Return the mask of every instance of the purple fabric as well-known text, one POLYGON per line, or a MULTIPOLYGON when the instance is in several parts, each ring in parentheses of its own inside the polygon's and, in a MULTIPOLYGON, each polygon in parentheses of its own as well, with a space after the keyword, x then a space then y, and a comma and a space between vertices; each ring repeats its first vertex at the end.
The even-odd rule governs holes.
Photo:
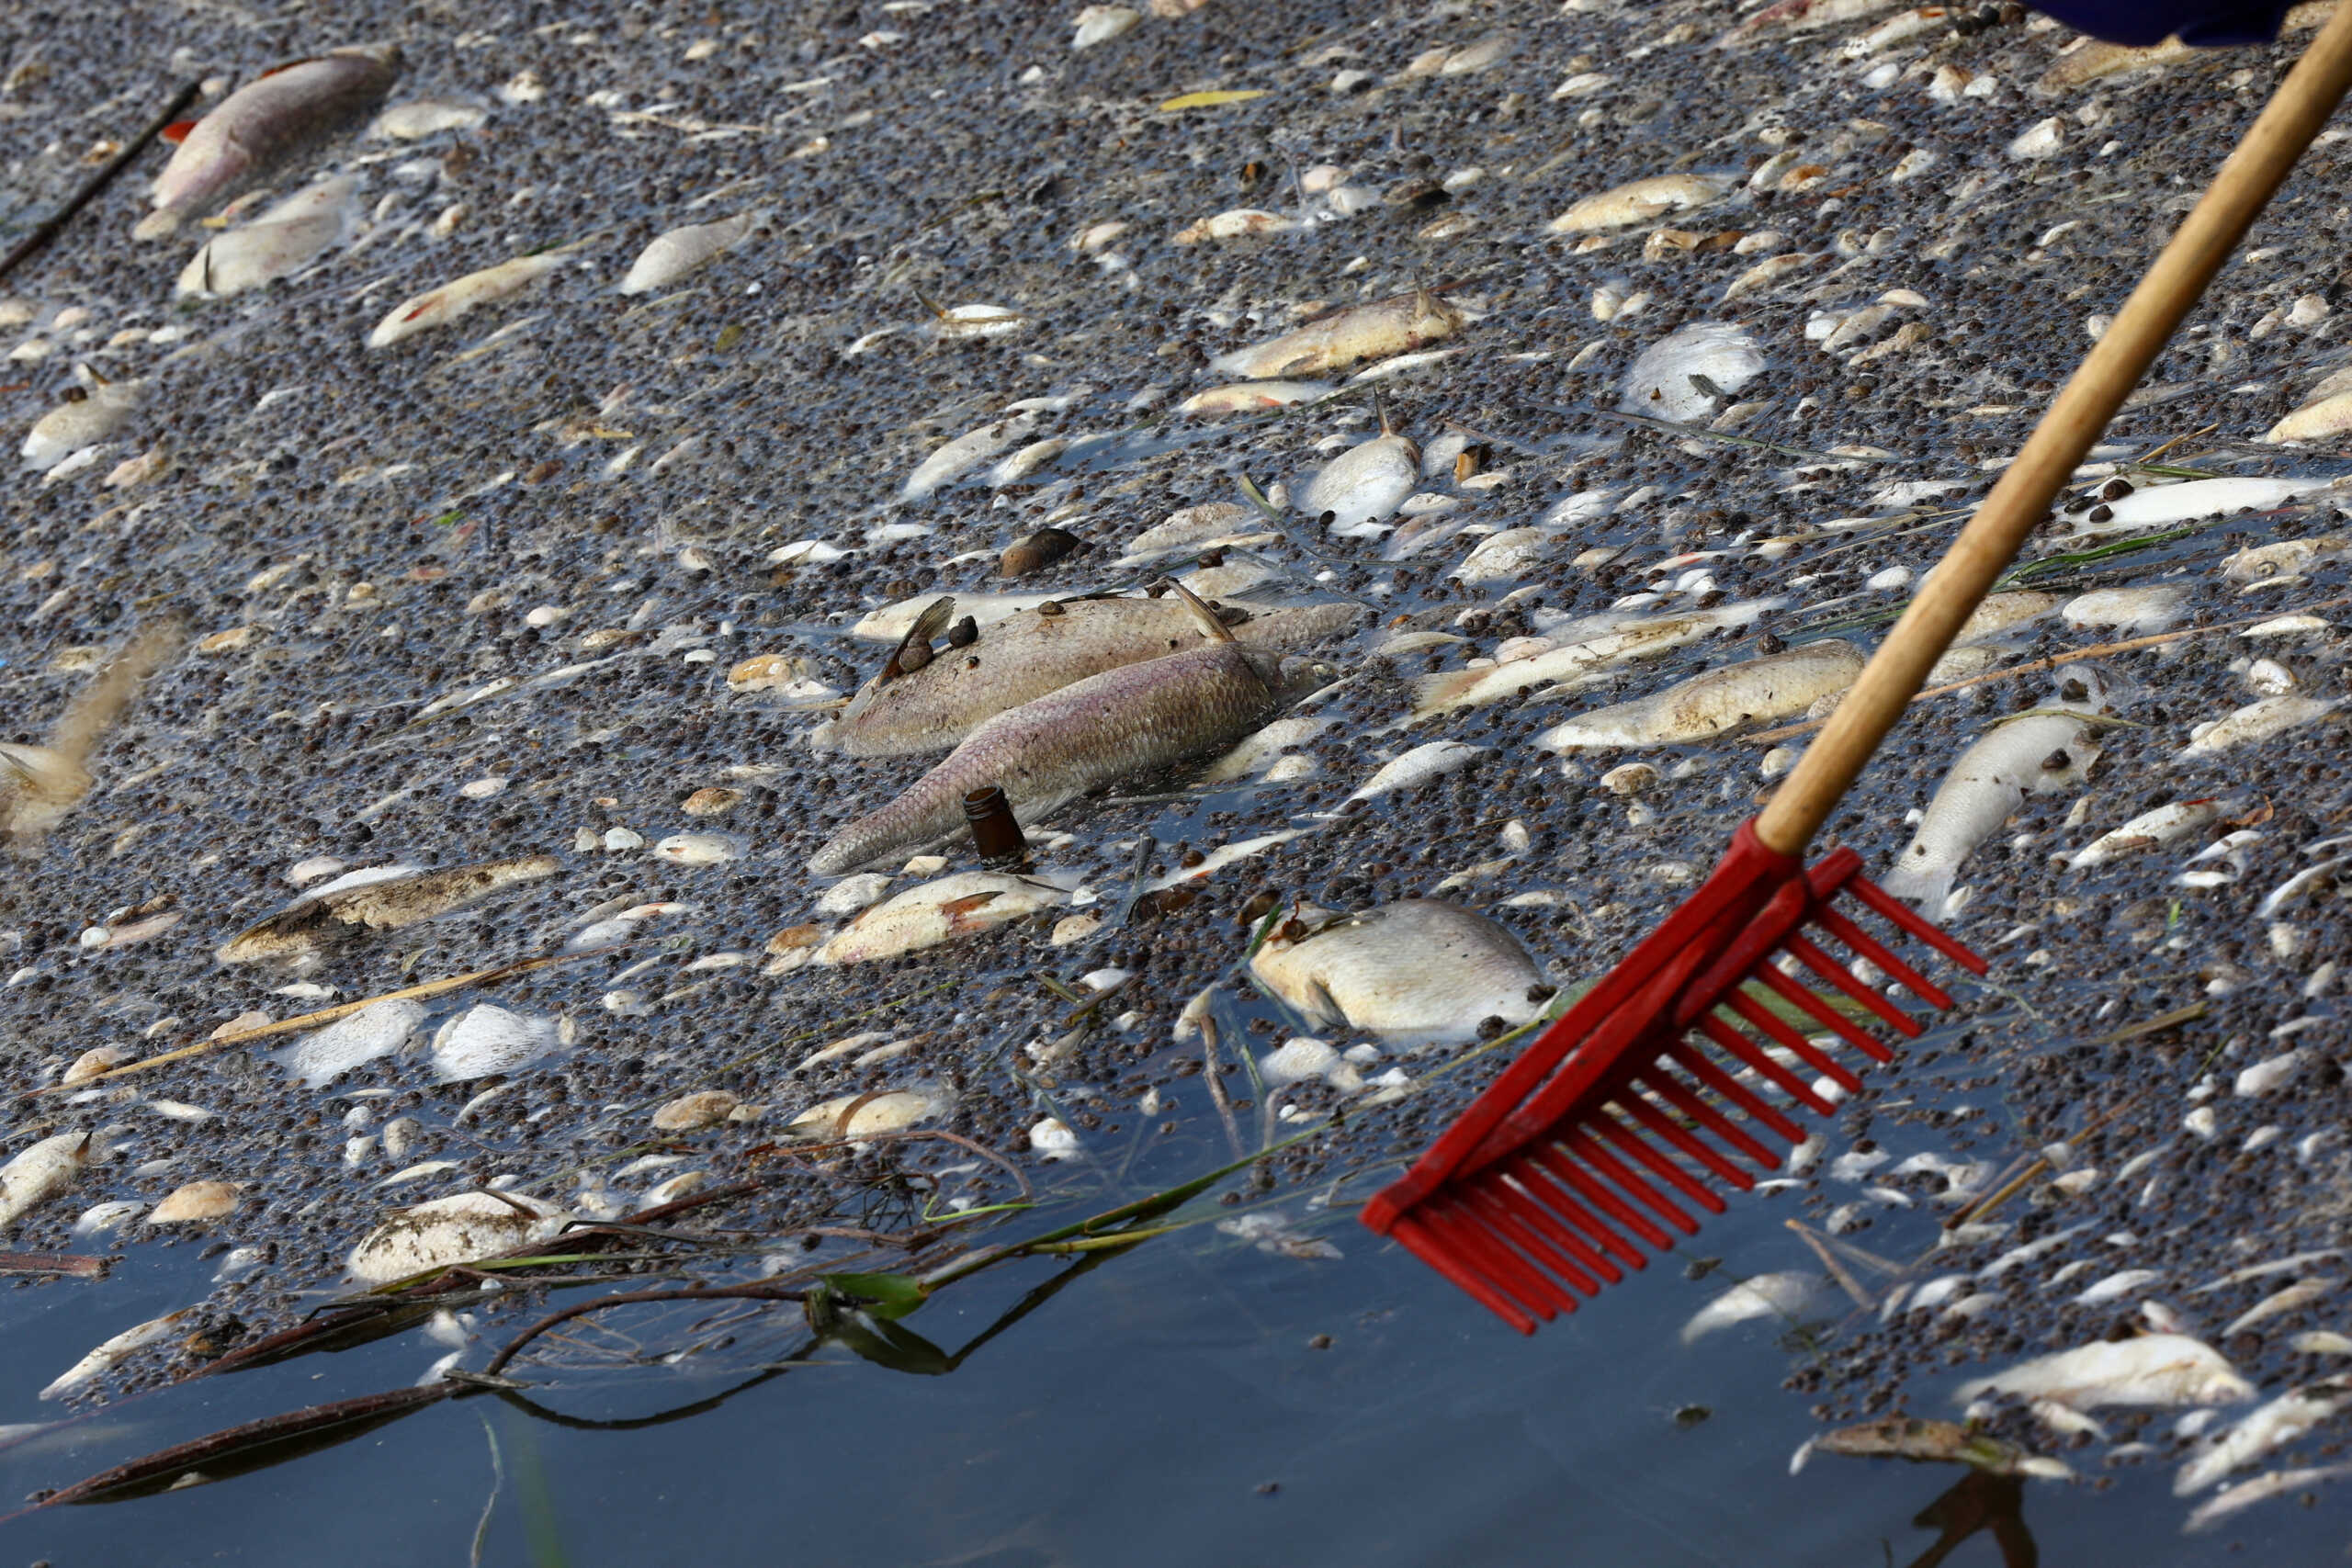
POLYGON ((2274 39, 2292 0, 2044 0, 2033 6, 2072 28, 2105 40, 2132 46, 2150 46, 2177 34, 2186 43, 2209 47, 2266 42, 2274 39))

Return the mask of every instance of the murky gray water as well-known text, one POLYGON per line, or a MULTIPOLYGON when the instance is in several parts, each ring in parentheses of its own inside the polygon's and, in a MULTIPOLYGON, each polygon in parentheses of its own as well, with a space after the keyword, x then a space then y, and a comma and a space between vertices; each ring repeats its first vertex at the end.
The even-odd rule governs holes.
MULTIPOLYGON (((1843 636, 1867 645, 2274 80, 2289 49, 2091 73, 2101 56, 2014 17, 1904 33, 1890 6, 1817 30, 1713 42, 1736 19, 1690 2, 1621 6, 1209 4, 1071 51, 1071 17, 1010 4, 730 14, 382 6, 333 17, 138 7, 7 23, 0 241, 23 230, 182 81, 210 82, 368 38, 408 56, 392 102, 461 106, 414 141, 357 136, 304 152, 277 179, 359 181, 346 231, 302 271, 229 299, 173 299, 172 280, 213 230, 134 245, 153 151, 6 288, 8 439, 83 393, 117 428, 42 447, 6 491, 0 737, 15 749, 78 735, 91 783, 34 822, 0 875, 0 1031, 12 1100, 0 1155, 92 1133, 89 1163, 0 1245, 115 1259, 103 1275, 0 1291, 0 1463, 17 1497, 300 1406, 481 1371, 493 1348, 581 1290, 536 1290, 357 1349, 204 1377, 349 1289, 354 1247, 389 1211, 486 1188, 610 1221, 681 1194, 764 1179, 616 1263, 616 1286, 889 1267, 1034 1235, 1194 1178, 1336 1111, 1347 1118, 1178 1212, 1185 1228, 1087 1266, 1007 1263, 941 1291, 868 1362, 841 1338, 804 1354, 800 1308, 724 1318, 704 1303, 575 1322, 510 1369, 526 1387, 469 1393, 270 1469, 156 1496, 42 1511, 9 1522, 26 1560, 128 1562, 2312 1562, 2342 1551, 2340 1417, 2228 1481, 2284 1474, 2278 1496, 2184 1537, 2171 1479, 2246 1407, 1988 1414, 2000 1438, 2069 1464, 2073 1482, 1967 1481, 1957 1467, 1792 1456, 1832 1425, 1894 1410, 1956 1419, 1958 1383, 2031 1356, 2166 1329, 2215 1339, 2261 1399, 2334 1400, 2348 1113, 2343 888, 2345 708, 2227 751, 2188 750, 2192 728, 2268 694, 2346 697, 2341 492, 2237 490, 2169 523, 2166 485, 2194 476, 2332 478, 2340 434, 2301 449, 2259 439, 2290 411, 2324 400, 2340 367, 2341 141, 2324 141, 2030 551, 2020 584, 2056 597, 1997 646, 2007 664, 2102 649, 2099 757, 1986 823, 1952 921, 1998 962, 1956 1021, 1833 1120, 1809 1165, 1773 1194, 1738 1200, 1679 1253, 1529 1342, 1354 1225, 1350 1211, 1492 1071, 1453 1047, 1419 1054, 1340 1017, 1315 1031, 1372 1051, 1352 1068, 1270 1091, 1240 1062, 1302 1032, 1233 968, 1269 899, 1339 910, 1433 895, 1491 916, 1548 985, 1588 978, 1648 929, 1767 784, 1766 749, 1739 733, 1565 757, 1552 727, 1790 644, 1843 636), (1359 676, 1267 776, 1193 796, 1182 767, 1057 812, 1043 841, 1062 889, 1091 897, 971 941, 827 969, 800 960, 853 913, 805 870, 841 827, 914 782, 933 759, 812 752, 805 732, 889 654, 849 627, 884 604, 1003 589, 1076 594, 1136 580, 1109 562, 1177 509, 1309 479, 1382 417, 1458 462, 1390 477, 1412 518, 1332 530, 1293 510, 1278 536, 1203 570, 1235 604, 1345 594, 1373 612, 1315 650, 1359 676), (1212 362, 1329 311, 1381 299, 1460 314, 1435 356, 1282 416, 1196 423, 1173 412, 1212 362), (431 997, 389 1054, 319 1086, 235 1043, 153 1072, 60 1087, 101 1047, 122 1059, 560 951, 593 953, 431 997), (1468 708, 1401 728, 1418 692, 1600 617, 1720 613, 1717 629, 1555 698, 1468 708), (1792 1224, 1833 1238, 1871 1303, 1681 1337, 1733 1280, 1819 1267, 1792 1224), (389 863, 500 866, 508 885, 432 919, 379 890, 279 920, 299 886, 389 863), (1679 327, 1736 321, 1753 355, 1711 357, 1688 392, 1666 378, 1691 431, 1632 428, 1617 406, 1635 362, 1679 327), (875 1094, 955 1133, 800 1167, 794 1119, 875 1094), (743 211, 766 224, 716 262, 649 298, 614 288, 655 234, 743 211), (395 344, 362 346, 435 287, 522 256, 561 262, 527 288, 395 344), (2163 847, 2071 872, 2057 858, 2137 813, 2227 800, 2163 847), (2064 1143, 1994 1223, 1931 1253, 1972 1181, 2064 1143), (1553 220, 1612 187, 1672 174, 1678 202, 1598 237, 1553 220), (1491 752, 1351 810, 1347 796, 1405 748, 1433 739, 1491 752), (983 462, 925 497, 903 487, 949 442, 1048 398, 983 462), (95 1344, 183 1309, 189 1314, 60 1402, 38 1397, 95 1344), (1136 898, 1189 855, 1293 836, 1197 885, 1197 897, 1136 898), (1008 584, 998 552, 1046 524, 1091 547, 1008 584), (1178 243, 1178 230, 1238 206, 1300 225, 1256 238, 1178 243), (1229 1122, 1178 1026, 1212 995, 1229 1122), (1062 1048, 1073 986, 1125 970, 1102 1025, 1062 1048), (939 341, 975 304, 1024 317, 1003 341, 939 341), (1036 1208, 930 1233, 954 1201, 1008 1202, 1025 1179, 1036 1208), (2242 547, 2301 541, 2276 581, 2226 576, 2242 547), (723 1093, 741 1120, 654 1126, 681 1096, 723 1093), (2084 590, 2177 588, 2175 602, 2076 614, 2084 590), (93 705, 125 649, 153 656, 117 701, 93 705), (166 1199, 203 1211, 162 1239, 135 1218, 166 1199), (1463 570, 1481 540, 1515 532, 1521 558, 1463 570), (2316 1293, 2245 1319, 2290 1280, 2316 1293)), ((2064 695, 2041 671, 1925 705, 1833 828, 1883 873, 1960 750, 1995 719, 2064 695)))

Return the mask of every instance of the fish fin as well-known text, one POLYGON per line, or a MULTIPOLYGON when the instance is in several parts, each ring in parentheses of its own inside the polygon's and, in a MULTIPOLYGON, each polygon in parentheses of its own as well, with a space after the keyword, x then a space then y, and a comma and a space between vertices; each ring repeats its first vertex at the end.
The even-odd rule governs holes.
POLYGON ((324 57, 305 57, 305 58, 286 62, 265 71, 254 80, 262 80, 314 62, 324 57))
POLYGON ((952 595, 936 599, 925 607, 894 649, 876 678, 877 683, 899 678, 908 672, 900 667, 902 659, 910 648, 919 643, 927 647, 931 639, 945 629, 952 616, 956 601, 952 595))
POLYGON ((175 121, 166 126, 159 134, 161 140, 175 145, 184 141, 199 122, 192 119, 175 121))
POLYGON ((1206 636, 1213 642, 1233 643, 1237 640, 1214 610, 1182 582, 1169 578, 1168 584, 1188 605, 1206 636))
POLYGON ((1394 436, 1397 434, 1382 389, 1375 384, 1373 392, 1375 412, 1379 422, 1382 436, 1385 438, 1394 436))

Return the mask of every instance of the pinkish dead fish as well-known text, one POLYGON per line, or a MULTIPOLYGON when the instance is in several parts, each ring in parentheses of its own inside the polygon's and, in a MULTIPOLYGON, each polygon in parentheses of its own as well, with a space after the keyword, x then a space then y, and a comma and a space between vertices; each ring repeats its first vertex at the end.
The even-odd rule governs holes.
POLYGON ((819 876, 839 875, 905 852, 943 843, 964 828, 964 795, 992 784, 1002 787, 1019 821, 1033 824, 1078 796, 1125 776, 1159 768, 1231 745, 1311 690, 1336 677, 1334 667, 1226 640, 1105 671, 998 715, 977 728, 951 754, 891 803, 842 827, 810 860, 808 870, 819 876))
MULTIPOLYGON (((1205 645, 1214 640, 1188 605, 1173 596, 1160 599, 1109 597, 1053 601, 982 627, 954 619, 953 598, 937 600, 877 676, 864 686, 839 716, 817 732, 813 744, 854 756, 902 755, 953 747, 987 719, 1075 682, 1120 667, 1205 645), (933 652, 929 639, 945 634, 945 646, 933 652)), ((1363 614, 1356 604, 1339 602, 1250 611, 1225 604, 1214 607, 1219 620, 1245 645, 1281 650, 1301 649, 1348 628, 1363 614)))
POLYGON ((178 130, 177 149, 155 181, 149 198, 155 210, 136 225, 135 237, 147 241, 167 236, 183 221, 266 179, 277 168, 376 111, 400 72, 401 55, 396 46, 347 48, 275 69, 237 90, 199 121, 165 130, 168 139, 178 130))

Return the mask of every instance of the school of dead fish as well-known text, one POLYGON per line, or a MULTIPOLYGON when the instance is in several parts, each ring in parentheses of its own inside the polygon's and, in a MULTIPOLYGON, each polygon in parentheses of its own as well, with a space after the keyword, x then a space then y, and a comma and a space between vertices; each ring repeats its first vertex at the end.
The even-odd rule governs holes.
MULTIPOLYGON (((898 353, 990 355, 989 387, 869 454, 830 517, 764 555, 820 638, 641 620, 549 668, 414 693, 414 723, 503 712, 651 659, 686 659, 752 712, 771 713, 855 810, 787 846, 752 828, 671 832, 623 823, 472 863, 310 853, 283 872, 292 902, 244 927, 129 904, 80 931, 85 950, 199 939, 229 974, 266 969, 298 1011, 332 994, 338 954, 639 857, 685 874, 744 861, 807 892, 800 923, 664 972, 632 948, 601 983, 599 1039, 732 972, 783 988, 947 945, 1077 953, 1123 929, 1140 893, 1276 889, 1260 930, 1227 920, 1222 955, 1303 1032, 1257 1061, 1281 1092, 1388 1104, 1414 1094, 1424 1055, 1532 1021, 1609 951, 1513 928, 1695 879, 1659 830, 1668 810, 1725 833, 1804 742, 1757 752, 1741 733, 1829 713, 1932 554, 1905 531, 1981 496, 2041 398, 1975 362, 1948 404, 2001 434, 1925 476, 1838 412, 1840 387, 1929 368, 1965 341, 1958 300, 1878 264, 1905 251, 1936 261, 2054 166, 2129 133, 2116 85, 2156 81, 2172 56, 2054 46, 2045 24, 2008 29, 2036 84, 1960 64, 1947 13, 1845 0, 1657 27, 1644 51, 1792 51, 1849 84, 1598 189, 1573 161, 1459 167, 1384 190, 1376 168, 1322 164, 1182 227, 1102 209, 1060 247, 1119 310, 1159 254, 1330 260, 1385 213, 1435 211, 1416 243, 1443 247, 1516 221, 1589 285, 1572 310, 1543 311, 1473 249, 1399 270, 1350 260, 1304 310, 1234 293, 1178 302, 1232 347, 1182 360, 1202 386, 1096 389, 1051 369, 1071 300, 1001 296, 877 319, 872 296, 834 345, 843 367, 898 353), (1620 886, 1576 886, 1544 873, 1540 805, 1502 802, 1415 892, 1328 908, 1283 870, 1373 810, 1408 836, 1417 800, 1476 796, 1503 757, 1543 793, 1595 804, 1581 830, 1629 835, 1620 886), (1415 413, 1440 389, 1529 365, 1631 422, 1542 445, 1415 413), (1101 869, 1141 843, 1090 798, 1143 784, 1234 814, 1219 842, 1133 885, 1101 869), (1995 143, 1963 171, 1848 104, 1809 132, 1793 123, 1853 92, 1904 93, 1995 143), (1838 192, 1943 181, 1943 237, 1827 220, 1838 192), (1697 524, 1690 468, 1766 436, 1753 516, 1697 524), (1020 870, 969 868, 964 800, 1000 786, 1035 852, 1020 870), (1133 440, 1136 424, 1241 432, 1213 486, 1182 447, 1133 440), (1076 483, 1159 468, 1182 503, 1146 515, 1076 483), (1548 205, 1538 218, 1481 198, 1510 179, 1548 205), (935 758, 893 788, 865 762, 935 758)), ((2188 1145, 2223 1136, 2216 1100, 2286 1095, 2333 1054, 2332 960, 2315 943, 2352 838, 2315 838, 2291 876, 2260 888, 2272 756, 2342 750, 2346 556, 2330 442, 2352 429, 2352 389, 2269 350, 2326 342, 2327 303, 2309 293, 2199 343, 2193 375, 2264 378, 2282 407, 2226 434, 2220 462, 2270 471, 2187 477, 2130 466, 2149 441, 2101 446, 2030 557, 2173 528, 2245 533, 2233 553, 2055 592, 2006 584, 1964 631, 1939 682, 2040 660, 2036 675, 1938 700, 1936 728, 1872 799, 1917 808, 1884 859, 1889 890, 1961 926, 2019 856, 2100 883, 2068 908, 2241 896, 2258 911, 2256 942, 2312 978, 2277 999, 2283 1051, 2233 1037, 2177 1121, 2188 1145), (2234 652, 2230 701, 2170 695, 2179 642, 2064 662, 2070 651, 2186 627, 2234 652), (2141 731, 2185 783, 2158 802, 2108 759, 2141 731)), ((212 231, 149 300, 302 302, 359 283, 351 343, 415 355, 417 384, 459 380, 543 312, 583 310, 583 277, 635 312, 748 287, 805 214, 759 180, 725 181, 623 262, 609 232, 537 232, 516 219, 503 256, 391 305, 379 259, 480 223, 481 189, 424 221, 398 200, 381 142, 464 148, 542 101, 527 70, 493 91, 400 102, 401 49, 344 46, 219 92, 152 182, 138 242, 212 231)), ((1884 1312, 1990 1322, 2036 1269, 2075 1307, 2139 1308, 2136 1336, 2050 1350, 1960 1389, 1979 1415, 2013 1400, 2063 1435, 2109 1405, 2206 1412, 2178 1480, 2196 1528, 2286 1487, 2241 1475, 2346 1407, 2335 1380, 2262 1391, 2195 1329, 2186 1277, 2145 1268, 2099 1269, 2038 1242, 1890 1292, 1884 1312)), ((27 364, 72 360, 19 448, 34 492, 153 494, 212 457, 165 450, 178 353, 103 355, 73 310, 26 307, 27 364)), ((582 1020, 494 998, 431 1005, 394 997, 271 1047, 273 1067, 313 1091, 387 1070, 462 1088, 459 1122, 574 1051, 582 1020)), ((107 1080, 141 1049, 54 1038, 38 1075, 73 1091, 28 1115, 0 1178, 0 1226, 22 1226, 153 1142, 130 1119, 200 1128, 220 1111, 107 1080)), ((414 1200, 408 1183, 458 1180, 429 1158, 377 1178, 373 1212, 347 1215, 346 1272, 376 1284, 524 1245, 631 1205, 603 1186, 556 1199, 506 1179, 414 1200)), ((235 660, 253 641, 242 625, 170 649, 93 651, 72 739, 0 745, 0 802, 20 846, 105 808, 94 742, 174 660, 235 660)), ((833 1139, 954 1119, 965 1100, 936 1077, 833 1096, 814 1072, 755 1102, 684 1084, 651 1122, 681 1136, 748 1126, 833 1139)), ((1839 1183, 1833 1233, 1916 1204, 1895 1178, 1933 1179, 1942 1205, 1981 1191, 1984 1171, 1937 1148, 1821 1164, 1816 1140, 1776 1184, 1839 1183)), ((1533 58, 1501 33, 1430 47, 1381 76, 1351 48, 1313 57, 1331 96, 1456 89, 1533 58)), ((615 484, 702 460, 705 434, 646 446, 651 392, 623 387, 563 423, 615 484)), ((163 1198, 86 1206, 75 1234, 231 1222, 252 1210, 241 1178, 172 1156, 163 1198)), ((1683 1339, 1820 1309, 1826 1280, 1787 1270, 1743 1280, 1689 1320, 1683 1339)), ((695 919, 695 893, 598 903, 548 943, 593 955, 695 919)), ((1201 6, 1086 6, 1061 48, 1103 62, 1201 6)), ((372 1176, 419 1144, 421 1123, 349 1099, 343 1160, 372 1176)), ((1611 124, 1633 87, 1583 62, 1549 96, 1568 128, 1611 124)), ((1200 975, 1181 1010, 1120 1012, 1113 1029, 1194 1049, 1219 1012, 1200 975)), ((43 1392, 68 1395, 177 1332, 178 1313, 109 1337, 43 1392)), ((2314 1274, 2207 1334, 2285 1333, 2334 1286, 2314 1274)), ((2081 1164, 2051 1178, 2040 1201, 2056 1205, 2158 1168, 2151 1151, 2110 1176, 2081 1164)), ((682 809, 725 819, 775 764, 749 758, 682 809)), ((807 1057, 886 1076, 908 1045, 882 1034, 807 1057)), ((1083 1139, 1057 1119, 1029 1129, 1039 1158, 1083 1158, 1083 1139)), ((351 482, 383 485, 403 460, 391 449, 349 454, 351 482)), ((2245 1142, 2310 1164, 2325 1151, 2271 1124, 2245 1142)), ((523 623, 554 636, 574 612, 546 584, 523 623)), ((1159 114, 1218 114, 1243 101, 1210 91, 1159 114)), ((2036 920, 1971 938, 2030 950, 2036 920)), ((2232 995, 2246 966, 2219 961, 2207 994, 2232 995)), ((2311 1355, 2352 1349, 2307 1329, 2311 1355)), ((156 351, 190 334, 141 328, 156 351)))

